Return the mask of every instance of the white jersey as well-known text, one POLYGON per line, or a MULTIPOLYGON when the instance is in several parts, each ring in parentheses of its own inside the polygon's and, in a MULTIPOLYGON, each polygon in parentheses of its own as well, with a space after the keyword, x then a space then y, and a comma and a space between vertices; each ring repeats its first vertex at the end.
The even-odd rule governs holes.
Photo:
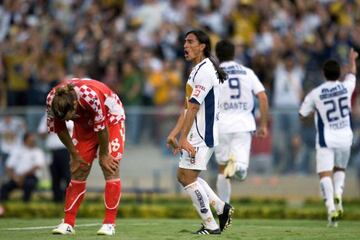
POLYGON ((253 71, 250 69, 233 61, 228 61, 220 64, 220 66, 228 75, 228 79, 220 86, 220 116, 219 127, 220 133, 228 133, 241 132, 256 131, 256 124, 253 112, 254 110, 254 96, 265 90, 263 85, 253 71))
POLYGON ((311 91, 305 98, 305 99, 301 106, 299 113, 303 116, 307 116, 315 110, 315 124, 317 129, 316 142, 316 147, 343 148, 351 146, 353 135, 351 127, 351 97, 355 87, 356 79, 353 74, 348 74, 343 82, 339 81, 327 81, 311 91))
MULTIPOLYGON (((45 156, 43 151, 39 148, 38 147, 30 148, 26 146, 19 146, 15 148, 14 148, 10 154, 9 157, 6 162, 6 167, 13 169, 15 174, 18 175, 22 175, 29 171, 33 168, 36 167, 43 168, 45 165, 45 156)), ((40 171, 37 171, 36 174, 39 178, 40 174, 40 171)))
POLYGON ((213 147, 218 144, 218 107, 219 85, 219 81, 216 70, 212 62, 207 58, 196 65, 192 70, 189 76, 186 86, 186 99, 185 108, 187 108, 187 101, 200 104, 200 108, 196 116, 193 124, 187 137, 189 143, 196 147, 204 146, 213 147))

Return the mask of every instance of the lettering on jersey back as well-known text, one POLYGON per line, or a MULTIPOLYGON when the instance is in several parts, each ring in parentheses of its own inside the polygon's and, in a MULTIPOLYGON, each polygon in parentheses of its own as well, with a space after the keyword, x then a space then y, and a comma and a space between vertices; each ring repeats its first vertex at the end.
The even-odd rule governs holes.
POLYGON ((248 104, 247 102, 233 101, 229 102, 226 102, 222 104, 221 108, 225 110, 247 110, 249 109, 248 104))
POLYGON ((224 67, 223 69, 226 73, 230 75, 234 75, 238 74, 245 75, 247 74, 245 70, 241 69, 242 68, 238 65, 231 65, 233 66, 224 67))
POLYGON ((342 85, 341 86, 340 84, 336 86, 329 89, 330 88, 323 88, 321 91, 320 100, 324 100, 329 98, 336 97, 341 95, 346 94, 348 93, 347 89, 342 85))

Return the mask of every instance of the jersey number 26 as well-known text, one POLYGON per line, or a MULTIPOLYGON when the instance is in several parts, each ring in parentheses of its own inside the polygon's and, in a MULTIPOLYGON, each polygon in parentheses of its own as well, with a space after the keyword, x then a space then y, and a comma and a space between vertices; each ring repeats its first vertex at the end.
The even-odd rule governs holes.
POLYGON ((339 118, 344 118, 349 115, 349 108, 347 104, 348 100, 348 97, 346 96, 338 99, 337 100, 333 99, 325 101, 324 100, 324 105, 330 105, 330 108, 326 111, 326 115, 328 122, 331 122, 339 120, 339 118))

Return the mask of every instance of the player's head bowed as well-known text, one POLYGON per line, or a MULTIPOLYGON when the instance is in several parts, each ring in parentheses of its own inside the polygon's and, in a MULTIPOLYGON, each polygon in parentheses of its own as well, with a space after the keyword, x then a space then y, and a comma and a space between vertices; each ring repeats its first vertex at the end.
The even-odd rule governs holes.
POLYGON ((51 107, 53 113, 55 117, 59 119, 68 120, 72 119, 75 115, 76 108, 77 104, 77 98, 76 93, 72 84, 67 84, 67 85, 57 88, 55 94, 51 107))

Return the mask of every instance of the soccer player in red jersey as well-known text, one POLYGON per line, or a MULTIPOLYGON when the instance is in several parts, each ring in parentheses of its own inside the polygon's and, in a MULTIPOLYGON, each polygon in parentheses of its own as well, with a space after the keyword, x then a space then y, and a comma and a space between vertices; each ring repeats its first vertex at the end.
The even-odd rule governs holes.
POLYGON ((47 122, 49 132, 55 132, 71 154, 71 159, 70 167, 71 173, 71 181, 68 186, 66 192, 64 211, 65 215, 63 223, 53 230, 53 234, 75 234, 74 228, 77 212, 86 191, 86 180, 89 174, 93 161, 96 157, 98 152, 100 165, 104 175, 106 182, 104 194, 105 210, 105 216, 102 227, 96 234, 103 235, 115 235, 115 222, 119 203, 121 195, 121 184, 119 170, 119 164, 123 154, 125 138, 125 114, 122 104, 117 95, 110 90, 106 85, 98 81, 89 79, 80 79, 74 78, 58 85, 51 90, 47 97, 47 111, 48 115, 47 122), (74 129, 71 137, 64 123, 68 120, 74 121, 74 129))

